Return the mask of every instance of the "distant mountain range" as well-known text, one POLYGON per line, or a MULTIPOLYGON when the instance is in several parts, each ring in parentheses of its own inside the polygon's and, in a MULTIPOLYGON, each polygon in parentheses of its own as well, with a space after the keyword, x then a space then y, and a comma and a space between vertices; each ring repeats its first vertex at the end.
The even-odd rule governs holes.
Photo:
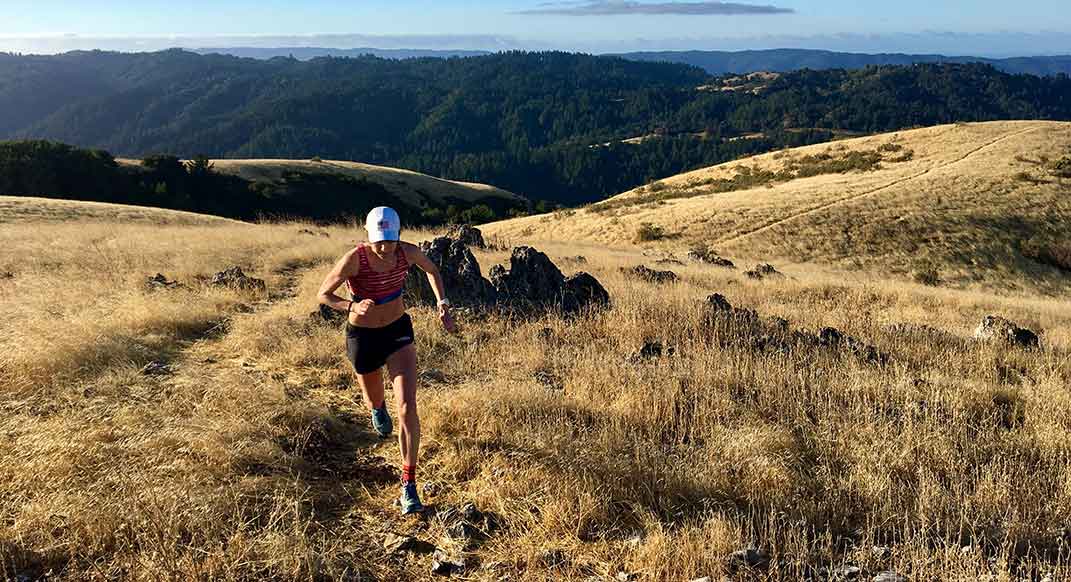
POLYGON ((699 67, 714 75, 737 74, 759 71, 787 72, 805 69, 819 70, 840 69, 859 69, 875 65, 909 65, 923 63, 950 63, 954 64, 977 63, 988 64, 1006 73, 1046 76, 1071 73, 1071 55, 1057 56, 1041 56, 995 59, 968 56, 920 55, 891 53, 887 54, 869 54, 800 49, 774 49, 770 50, 728 51, 683 51, 635 52, 616 55, 630 60, 686 64, 699 67))
POLYGON ((300 60, 309 60, 321 57, 357 57, 369 55, 388 59, 472 57, 492 54, 488 51, 472 50, 399 49, 386 49, 367 47, 351 48, 347 49, 316 47, 290 47, 272 48, 250 47, 226 47, 222 48, 198 48, 191 51, 201 54, 220 54, 246 58, 267 59, 279 57, 290 57, 300 60))
MULTIPOLYGON (((875 65, 908 65, 922 63, 982 63, 991 65, 1003 72, 1044 76, 1071 74, 1071 55, 1059 56, 1038 56, 996 59, 982 57, 892 53, 872 54, 803 49, 770 49, 737 51, 674 51, 634 52, 612 55, 635 61, 687 64, 701 68, 713 75, 738 74, 758 71, 787 72, 799 70, 859 69, 875 65)), ((471 57, 493 54, 488 50, 383 49, 370 47, 345 49, 316 47, 223 47, 219 48, 199 48, 192 51, 201 54, 219 54, 260 59, 290 57, 300 60, 309 60, 320 57, 356 57, 368 55, 390 59, 471 57)))

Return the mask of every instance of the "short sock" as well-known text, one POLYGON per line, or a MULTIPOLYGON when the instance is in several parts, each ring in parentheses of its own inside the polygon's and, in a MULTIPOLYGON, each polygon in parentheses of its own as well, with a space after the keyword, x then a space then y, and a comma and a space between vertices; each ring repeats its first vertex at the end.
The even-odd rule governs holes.
POLYGON ((402 483, 416 483, 416 466, 403 465, 402 478, 402 483))

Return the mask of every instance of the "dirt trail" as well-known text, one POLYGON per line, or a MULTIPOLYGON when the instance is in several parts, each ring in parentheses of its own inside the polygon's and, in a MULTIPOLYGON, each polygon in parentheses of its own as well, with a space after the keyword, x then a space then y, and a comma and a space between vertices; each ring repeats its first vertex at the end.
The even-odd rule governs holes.
POLYGON ((815 206, 775 221, 769 222, 754 229, 717 240, 714 244, 721 245, 731 244, 748 237, 774 228, 802 217, 808 216, 839 205, 855 201, 910 181, 915 180, 939 170, 947 168, 962 162, 982 151, 1014 137, 1038 130, 1041 126, 1034 126, 1026 129, 1015 131, 989 141, 969 151, 956 159, 929 168, 925 170, 909 176, 895 180, 878 187, 815 206))
MULTIPOLYGON (((394 503, 398 493, 397 439, 380 439, 373 431, 355 379, 349 389, 341 390, 336 386, 300 387, 301 381, 291 385, 286 371, 264 368, 256 362, 234 357, 227 344, 229 327, 225 322, 215 327, 215 331, 193 341, 179 351, 174 359, 174 374, 163 379, 164 383, 182 382, 203 385, 218 385, 237 381, 261 384, 284 382, 288 396, 301 406, 309 404, 322 407, 328 412, 300 434, 287 435, 284 447, 301 460, 300 467, 292 476, 307 486, 307 497, 313 508, 315 525, 332 539, 343 540, 355 551, 374 556, 388 532, 427 538, 435 512, 433 504, 423 517, 402 517, 394 503)), ((325 269, 323 265, 291 264, 273 271, 275 281, 263 298, 232 318, 252 317, 277 305, 298 300, 298 284, 307 269, 325 269)), ((259 470, 272 471, 269 467, 252 467, 248 470, 254 474, 259 470)), ((373 573, 363 570, 365 579, 377 579, 373 573)), ((340 330, 339 351, 343 350, 340 330)))

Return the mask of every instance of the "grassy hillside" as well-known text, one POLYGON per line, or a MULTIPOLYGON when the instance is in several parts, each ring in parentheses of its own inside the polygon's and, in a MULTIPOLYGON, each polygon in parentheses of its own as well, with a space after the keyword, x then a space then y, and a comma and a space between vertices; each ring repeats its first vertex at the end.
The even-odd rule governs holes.
POLYGON ((237 221, 206 215, 180 211, 127 205, 27 197, 0 196, 0 224, 23 223, 38 224, 56 222, 84 221, 126 224, 139 223, 150 225, 239 225, 237 221))
MULTIPOLYGON (((593 243, 538 243, 568 273, 582 267, 603 282, 613 297, 612 310, 571 320, 548 316, 527 321, 463 318, 460 336, 446 336, 429 310, 413 309, 422 373, 420 403, 425 443, 420 469, 429 515, 403 520, 391 504, 398 477, 396 444, 374 439, 344 353, 341 328, 309 317, 322 276, 359 233, 337 227, 309 237, 305 225, 137 224, 120 215, 114 221, 10 221, 0 232, 0 460, 0 578, 190 580, 429 579, 431 555, 384 550, 387 534, 407 534, 466 559, 465 579, 628 579, 654 581, 730 577, 732 551, 755 545, 773 557, 767 570, 731 574, 736 580, 803 579, 825 571, 858 566, 866 579, 889 568, 916 580, 1061 579, 1069 573, 1066 524, 1071 520, 1071 398, 1071 303, 1047 297, 1010 298, 879 280, 853 282, 841 272, 786 268, 787 278, 753 281, 733 271, 697 265, 673 266, 682 280, 661 287, 628 277, 619 269, 650 260, 639 248, 608 249, 593 243), (813 345, 774 350, 742 320, 704 321, 700 304, 713 291, 807 333, 832 325, 887 354, 886 364, 870 362, 852 352, 813 345), (1045 350, 1024 351, 969 341, 972 328, 987 314, 1003 315, 1040 333, 1045 350), (198 278, 235 264, 268 282, 264 292, 211 288, 198 278), (471 545, 450 536, 451 513, 470 502, 490 516, 471 545), (185 286, 152 291, 143 282, 159 270, 185 286), (645 340, 675 348, 673 355, 637 357, 645 340), (157 375, 138 372, 151 361, 170 366, 157 375)), ((506 251, 476 252, 484 270, 506 259, 506 251)))
MULTIPOLYGON (((488 185, 446 180, 407 170, 348 161, 325 160, 321 161, 289 160, 222 159, 211 161, 213 170, 223 174, 233 175, 253 183, 281 184, 285 182, 285 175, 293 173, 312 175, 344 176, 367 181, 381 187, 400 200, 415 207, 420 207, 422 203, 431 201, 442 206, 452 200, 474 203, 485 199, 498 200, 505 203, 524 203, 522 198, 510 192, 488 185)), ((120 164, 131 166, 141 166, 139 160, 119 159, 120 164)))
POLYGON ((1065 245, 1071 228, 1071 175, 1056 162, 1071 155, 1071 123, 1027 121, 948 125, 847 140, 772 153, 675 176, 624 193, 605 202, 574 211, 516 219, 486 226, 486 231, 508 239, 583 241, 615 246, 633 245, 643 224, 653 227, 644 245, 678 253, 694 245, 707 245, 729 257, 823 264, 902 276, 935 267, 945 281, 962 285, 977 284, 1015 289, 1058 289, 1066 286, 1069 273, 1036 258, 1035 246, 1065 245))

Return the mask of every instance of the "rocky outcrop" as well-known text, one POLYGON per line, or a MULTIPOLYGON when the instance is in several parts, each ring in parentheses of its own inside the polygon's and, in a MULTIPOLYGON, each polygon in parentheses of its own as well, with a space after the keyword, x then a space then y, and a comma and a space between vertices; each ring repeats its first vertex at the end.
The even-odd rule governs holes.
MULTIPOLYGON (((420 243, 420 247, 424 254, 439 268, 452 305, 484 310, 497 302, 497 294, 494 288, 482 275, 479 264, 464 242, 447 237, 440 237, 433 240, 420 243)), ((410 269, 406 283, 406 299, 409 304, 431 306, 436 306, 435 296, 425 273, 415 266, 410 269)))
POLYGON ((603 286, 591 275, 585 272, 579 272, 565 279, 561 308, 565 314, 575 314, 587 310, 608 309, 611 305, 610 296, 603 286))
POLYGON ((723 345, 742 345, 754 350, 789 353, 802 349, 814 350, 823 349, 845 351, 868 363, 884 365, 888 362, 888 356, 873 346, 830 327, 823 328, 816 334, 792 329, 788 321, 777 317, 761 317, 754 310, 735 307, 721 294, 712 294, 702 305, 702 320, 707 331, 723 345))
POLYGON ((998 316, 988 315, 981 322, 975 332, 974 337, 979 340, 986 341, 995 341, 1023 348, 1040 348, 1040 340, 1037 334, 1029 329, 1021 328, 1013 322, 998 316))
POLYGON ((524 246, 513 249, 509 270, 498 264, 490 272, 491 283, 498 295, 498 306, 514 314, 532 314, 557 308, 566 314, 575 314, 591 309, 607 308, 610 304, 609 295, 599 282, 589 274, 582 272, 566 278, 552 261, 543 253, 531 247, 524 246))
MULTIPOLYGON (((420 243, 420 248, 439 269, 452 304, 480 311, 496 309, 516 315, 530 315, 556 309, 568 315, 610 307, 610 297, 604 287, 589 273, 580 272, 568 277, 543 253, 531 247, 524 246, 515 248, 511 255, 509 269, 497 264, 490 270, 490 281, 482 276, 479 263, 463 240, 447 237, 439 237, 432 241, 420 243)), ((416 305, 435 306, 435 297, 425 274, 415 267, 409 273, 406 284, 406 300, 416 305)))
POLYGON ((478 248, 482 250, 487 249, 487 245, 480 230, 468 224, 454 226, 447 234, 447 238, 459 241, 468 246, 478 248))

